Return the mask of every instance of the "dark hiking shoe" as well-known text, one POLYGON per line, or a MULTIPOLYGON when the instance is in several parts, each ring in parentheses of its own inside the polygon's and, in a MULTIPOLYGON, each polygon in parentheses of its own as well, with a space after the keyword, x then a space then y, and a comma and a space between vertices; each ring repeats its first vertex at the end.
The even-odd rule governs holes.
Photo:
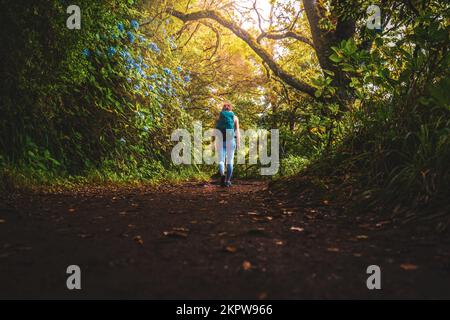
POLYGON ((229 181, 225 183, 226 187, 231 187, 232 185, 231 181, 229 181))
POLYGON ((225 177, 226 176, 221 176, 220 184, 223 188, 224 187, 226 186, 225 177))

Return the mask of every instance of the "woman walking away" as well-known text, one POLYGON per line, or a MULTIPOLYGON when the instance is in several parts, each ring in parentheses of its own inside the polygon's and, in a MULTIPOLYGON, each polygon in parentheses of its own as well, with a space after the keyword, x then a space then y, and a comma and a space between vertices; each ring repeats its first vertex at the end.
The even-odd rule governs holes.
POLYGON ((218 149, 219 163, 219 172, 221 176, 221 187, 230 187, 233 170, 234 155, 236 147, 236 144, 239 149, 240 136, 239 135, 239 118, 233 113, 231 104, 225 103, 219 116, 216 127, 222 133, 223 143, 221 148, 220 144, 218 149), (226 174, 225 171, 225 162, 226 164, 226 174))

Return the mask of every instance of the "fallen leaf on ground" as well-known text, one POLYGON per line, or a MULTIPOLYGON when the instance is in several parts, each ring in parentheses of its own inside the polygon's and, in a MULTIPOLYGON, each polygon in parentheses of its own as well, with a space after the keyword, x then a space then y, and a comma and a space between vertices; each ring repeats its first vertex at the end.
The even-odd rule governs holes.
POLYGON ((252 220, 258 222, 269 222, 273 220, 273 218, 269 216, 265 216, 267 217, 252 217, 252 220))
POLYGON ((368 237, 367 235, 358 235, 357 234, 356 239, 360 240, 364 240, 369 238, 368 237))
POLYGON ((137 243, 141 245, 145 244, 144 243, 144 242, 141 236, 139 235, 136 236, 132 239, 137 243))
POLYGON ((77 210, 73 208, 69 208, 68 211, 69 213, 73 213, 77 210))
POLYGON ((407 263, 405 263, 400 265, 400 268, 407 271, 416 270, 418 269, 418 266, 413 264, 407 263))
POLYGON ((340 250, 340 249, 335 247, 334 247, 327 248, 327 251, 332 252, 339 252, 340 250))
POLYGON ((275 242, 274 240, 275 244, 281 246, 285 244, 282 240, 275 240, 275 242))
POLYGON ((290 229, 292 231, 303 232, 304 230, 304 228, 292 226, 290 229))
POLYGON ((176 231, 165 231, 163 232, 164 236, 170 237, 187 238, 188 234, 184 232, 176 231))
POLYGON ((249 261, 245 260, 242 264, 242 266, 243 270, 247 271, 251 269, 252 268, 252 264, 249 261))
POLYGON ((234 253, 238 250, 237 249, 236 247, 232 245, 229 245, 225 247, 225 251, 229 252, 230 253, 234 253))
POLYGON ((258 215, 258 213, 256 212, 248 212, 248 215, 258 215))
POLYGON ((0 218, 0 223, 5 223, 6 221, 7 220, 1 219, 0 218))

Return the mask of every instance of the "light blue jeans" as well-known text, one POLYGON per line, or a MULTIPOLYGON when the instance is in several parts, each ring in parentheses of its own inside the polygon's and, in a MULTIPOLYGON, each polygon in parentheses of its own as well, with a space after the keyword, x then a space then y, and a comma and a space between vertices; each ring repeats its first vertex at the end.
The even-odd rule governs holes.
POLYGON ((233 139, 230 141, 224 141, 223 144, 222 148, 219 148, 218 152, 219 166, 219 172, 221 176, 225 176, 225 162, 227 167, 226 177, 226 181, 230 181, 232 176, 235 151, 236 147, 236 141, 237 140, 233 139))

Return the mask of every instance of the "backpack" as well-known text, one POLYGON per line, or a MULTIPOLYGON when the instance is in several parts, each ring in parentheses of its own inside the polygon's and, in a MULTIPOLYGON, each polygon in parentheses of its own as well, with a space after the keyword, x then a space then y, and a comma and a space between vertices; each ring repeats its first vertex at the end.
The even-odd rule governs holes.
POLYGON ((230 111, 222 111, 220 114, 219 119, 217 122, 216 128, 222 132, 223 138, 225 142, 226 139, 226 130, 230 129, 234 131, 235 128, 234 123, 234 113, 230 111))

